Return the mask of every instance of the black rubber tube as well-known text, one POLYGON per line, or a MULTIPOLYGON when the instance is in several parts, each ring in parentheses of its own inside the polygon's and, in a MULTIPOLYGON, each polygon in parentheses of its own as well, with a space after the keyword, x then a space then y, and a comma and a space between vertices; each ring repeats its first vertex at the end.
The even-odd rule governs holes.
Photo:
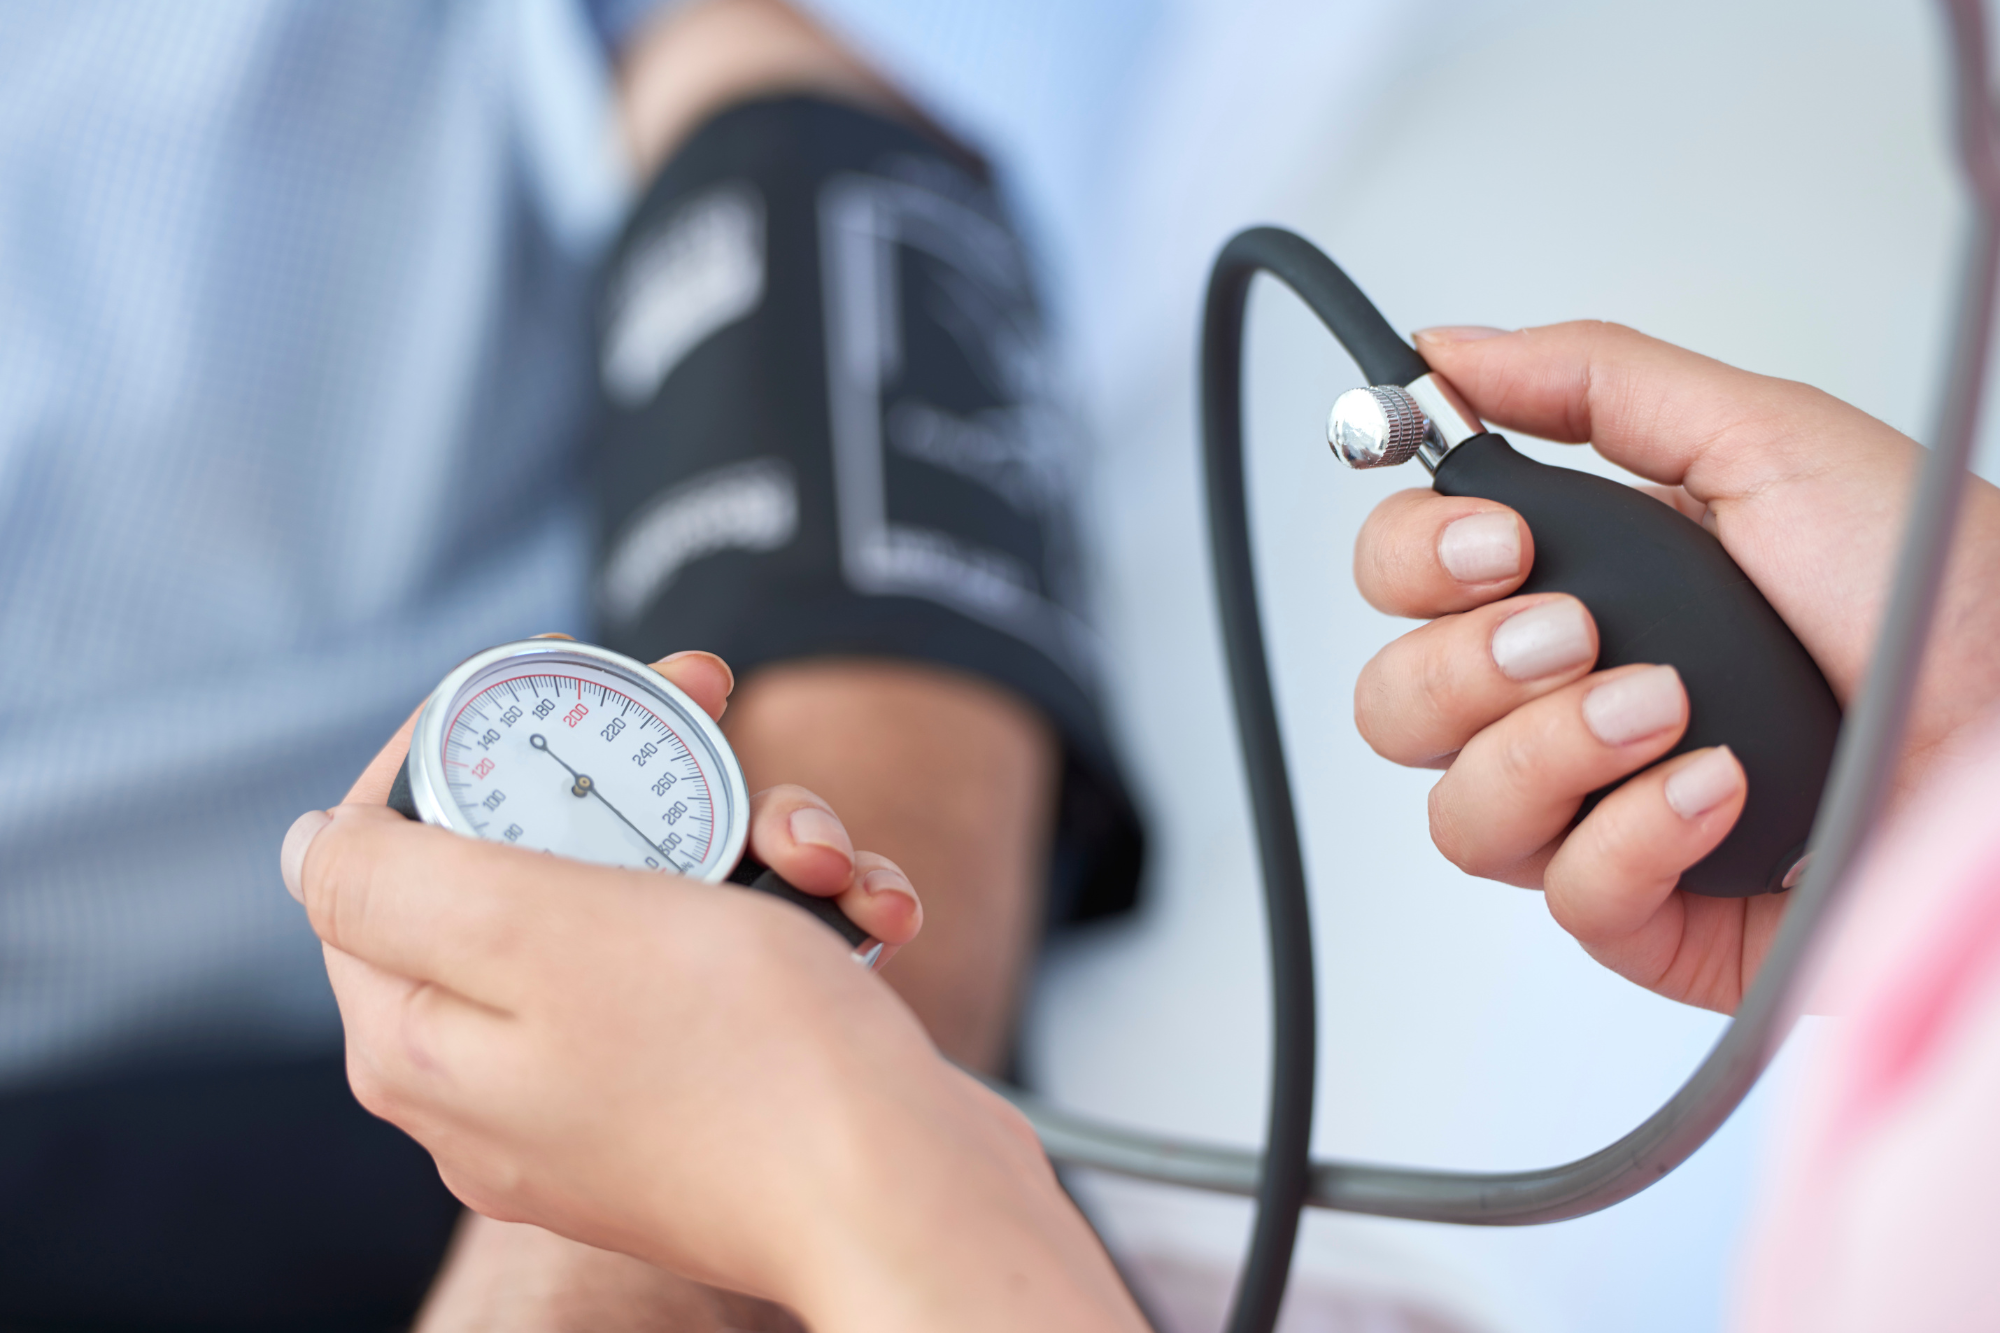
POLYGON ((1392 378, 1412 363, 1420 376, 1424 366, 1338 268, 1304 239, 1271 227, 1242 232, 1228 243, 1214 265, 1207 292, 1201 348, 1201 413, 1210 545, 1231 689, 1260 856, 1271 967, 1273 1042, 1266 1142, 1251 1244, 1228 1324, 1230 1333, 1267 1333, 1274 1325, 1289 1275, 1299 1220, 1308 1192, 1316 1071, 1316 998, 1310 919, 1304 869, 1281 733, 1271 692, 1250 540, 1242 446, 1241 371, 1243 322, 1250 284, 1257 271, 1271 271, 1298 291, 1342 341, 1369 355, 1368 375, 1392 378))

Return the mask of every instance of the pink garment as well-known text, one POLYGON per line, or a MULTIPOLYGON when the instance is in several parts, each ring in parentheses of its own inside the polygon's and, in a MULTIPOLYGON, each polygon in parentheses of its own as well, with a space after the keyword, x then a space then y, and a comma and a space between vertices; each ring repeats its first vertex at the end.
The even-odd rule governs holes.
POLYGON ((1811 1008, 1835 1017, 1792 1106, 1775 1119, 1778 1163, 1745 1268, 1738 1327, 1744 1333, 2000 1330, 2000 727, 1988 726, 1968 753, 1911 802, 1871 855, 1851 911, 1826 957, 1811 1008))

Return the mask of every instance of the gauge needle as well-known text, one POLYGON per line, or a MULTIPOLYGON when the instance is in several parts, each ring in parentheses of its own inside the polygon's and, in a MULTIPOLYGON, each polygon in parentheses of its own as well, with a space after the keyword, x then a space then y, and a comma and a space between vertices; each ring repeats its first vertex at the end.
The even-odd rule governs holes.
POLYGON ((529 742, 531 746, 547 754, 567 771, 574 779, 570 794, 581 798, 593 795, 616 817, 641 839, 650 851, 664 853, 634 824, 605 797, 589 775, 580 773, 553 753, 541 733, 530 734, 529 742))

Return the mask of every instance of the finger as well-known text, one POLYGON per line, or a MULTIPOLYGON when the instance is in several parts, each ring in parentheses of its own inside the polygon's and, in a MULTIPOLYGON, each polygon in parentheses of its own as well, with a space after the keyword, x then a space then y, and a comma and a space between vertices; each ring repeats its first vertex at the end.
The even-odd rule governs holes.
POLYGON ((1593 619, 1579 600, 1559 593, 1512 599, 1440 619, 1401 636, 1376 654, 1363 669, 1355 689, 1355 721, 1365 740, 1383 757, 1407 766, 1441 766, 1474 736, 1517 708, 1583 677, 1594 663, 1599 646, 1593 619))
POLYGON ((1446 328, 1416 334, 1418 352, 1462 393, 1476 412, 1493 424, 1564 442, 1590 442, 1605 456, 1656 483, 1684 486, 1706 505, 1722 495, 1742 495, 1827 460, 1813 453, 1846 434, 1840 414, 1852 411, 1809 386, 1749 373, 1612 323, 1580 321, 1503 333, 1488 329, 1446 328))
POLYGON ((405 763, 414 726, 421 709, 419 705, 371 760, 349 790, 343 804, 385 805, 398 773, 405 763))
POLYGON ((1474 875, 1518 883, 1537 883, 1551 843, 1567 828, 1586 795, 1659 759, 1678 739, 1687 721, 1687 700, 1678 676, 1671 667, 1637 665, 1596 674, 1520 707, 1470 739, 1430 795, 1432 839, 1454 864, 1474 875))
POLYGON ((720 721, 734 686, 733 672, 721 657, 702 651, 685 651, 670 656, 652 664, 653 669, 666 678, 690 697, 714 720, 720 721))
POLYGON ((1514 592, 1533 565, 1533 540, 1526 524, 1506 506, 1473 497, 1446 497, 1424 489, 1394 493, 1374 508, 1356 541, 1354 565, 1357 586, 1371 606, 1392 615, 1429 618, 1478 606, 1514 592))
POLYGON ((346 1039, 348 1078, 353 1091, 364 1108, 422 1138, 462 1107, 458 1094, 476 1093, 482 1082, 476 1056, 501 1040, 509 1020, 494 1009, 473 1002, 444 987, 398 975, 329 946, 324 951, 328 976, 339 1007, 346 1039))
POLYGON ((1671 963, 1680 943, 1678 929, 1649 942, 1640 937, 1654 926, 1683 872, 1715 848, 1731 829, 1741 811, 1747 788, 1744 770, 1728 747, 1714 747, 1681 755, 1637 776, 1606 797, 1567 837, 1546 868, 1544 882, 1551 914, 1589 950, 1621 945, 1621 970, 1635 966, 1657 978, 1671 963))
POLYGON ((863 851, 856 854, 855 872, 851 882, 835 899, 845 915, 885 946, 876 966, 884 966, 898 949, 916 938, 922 927, 921 901, 906 874, 893 862, 879 854, 863 851))
POLYGON ((843 824, 824 801, 803 787, 785 784, 760 792, 751 798, 749 849, 761 861, 799 889, 824 896, 834 895, 847 887, 855 871, 855 850, 843 824))
POLYGON ((1691 520, 1706 526, 1712 526, 1712 519, 1707 506, 1690 495, 1684 487, 1649 484, 1641 484, 1637 489, 1659 500, 1691 520))
POLYGON ((672 878, 571 862, 407 821, 380 806, 347 805, 302 816, 287 837, 284 858, 287 886, 296 890, 321 941, 402 977, 438 983, 472 1000, 504 1010, 539 958, 591 946, 600 916, 617 911, 613 900, 636 892, 669 893, 686 887, 672 878))

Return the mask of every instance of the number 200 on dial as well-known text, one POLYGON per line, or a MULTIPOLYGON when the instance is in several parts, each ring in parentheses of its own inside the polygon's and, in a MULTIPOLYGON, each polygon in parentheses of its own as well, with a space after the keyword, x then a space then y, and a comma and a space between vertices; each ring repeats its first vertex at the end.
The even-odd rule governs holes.
POLYGON ((422 820, 482 838, 596 863, 669 871, 711 882, 724 880, 741 856, 747 833, 747 797, 741 771, 719 729, 700 707, 656 672, 632 659, 588 644, 542 639, 501 645, 468 659, 442 681, 419 715, 405 772, 410 806, 422 820))

